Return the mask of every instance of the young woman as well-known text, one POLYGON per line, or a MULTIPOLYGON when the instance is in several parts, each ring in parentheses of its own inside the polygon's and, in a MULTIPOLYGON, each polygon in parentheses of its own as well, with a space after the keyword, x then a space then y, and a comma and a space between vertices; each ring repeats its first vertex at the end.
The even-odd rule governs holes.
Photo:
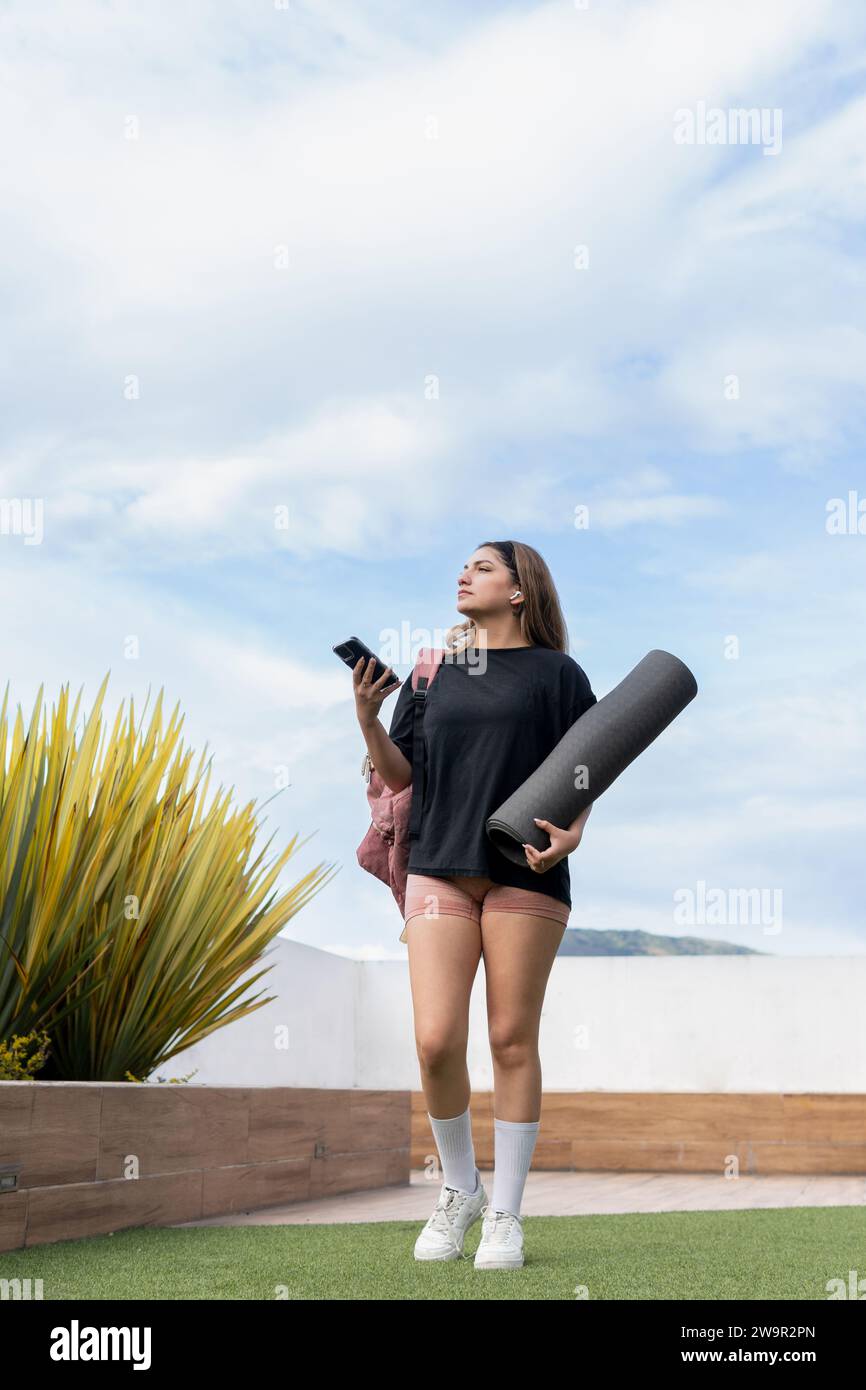
MULTIPOLYGON (((540 1016, 548 977, 568 920, 571 903, 567 857, 579 844, 589 807, 570 825, 560 827, 538 818, 551 843, 542 852, 525 845, 526 866, 507 860, 486 836, 485 820, 540 764, 572 725, 596 700, 585 673, 569 654, 567 633, 556 589, 545 561, 533 547, 513 540, 479 545, 457 578, 457 607, 465 619, 446 633, 444 659, 428 691, 422 725, 426 764, 421 830, 409 853, 405 916, 418 1059, 429 1118, 445 1176, 435 1211, 415 1243, 416 1259, 461 1258, 466 1230, 482 1215, 482 1238, 475 1256, 475 1268, 520 1268, 524 1260, 520 1207, 540 1124, 541 1072, 538 1044, 540 1016), (494 1073, 494 1179, 490 1203, 475 1164, 469 1109, 470 1087, 466 1058, 470 994, 481 955, 485 962, 488 1026, 494 1073)), ((357 713, 373 765, 394 792, 412 782, 412 682, 398 682, 390 670, 372 682, 372 662, 353 668, 357 713), (377 719, 382 701, 402 684, 388 735, 377 719)))

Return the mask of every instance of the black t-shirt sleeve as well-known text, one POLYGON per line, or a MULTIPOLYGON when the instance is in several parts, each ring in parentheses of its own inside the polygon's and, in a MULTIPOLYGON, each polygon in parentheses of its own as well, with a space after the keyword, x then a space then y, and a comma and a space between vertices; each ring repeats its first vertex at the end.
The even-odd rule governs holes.
POLYGON ((560 673, 560 697, 563 722, 562 726, 564 734, 598 699, 591 688, 589 680, 582 668, 569 656, 563 664, 560 673))
POLYGON ((414 711, 413 693, 410 673, 405 678, 397 695, 389 729, 389 736, 411 764, 412 758, 414 711))

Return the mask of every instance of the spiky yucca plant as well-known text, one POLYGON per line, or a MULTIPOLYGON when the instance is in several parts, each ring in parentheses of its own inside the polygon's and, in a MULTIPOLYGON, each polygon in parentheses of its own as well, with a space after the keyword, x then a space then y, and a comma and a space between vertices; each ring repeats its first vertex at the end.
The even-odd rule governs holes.
POLYGON ((38 1029, 50 1035, 50 1059, 38 1079, 124 1080, 128 1071, 139 1078, 221 1027, 267 1004, 276 996, 243 996, 271 965, 239 984, 282 928, 330 878, 333 866, 318 865, 278 899, 272 887, 297 845, 297 834, 269 867, 262 866, 270 841, 252 858, 258 828, 252 803, 230 811, 231 790, 205 807, 211 769, 203 777, 205 753, 190 780, 191 751, 182 749, 177 707, 164 729, 160 690, 147 731, 136 730, 133 701, 126 721, 122 703, 103 752, 101 710, 110 671, 103 681, 78 745, 74 738, 81 693, 69 711, 69 685, 63 687, 47 728, 40 687, 26 734, 19 706, 10 741, 7 718, 8 685, 0 714, 0 1041, 38 1029))

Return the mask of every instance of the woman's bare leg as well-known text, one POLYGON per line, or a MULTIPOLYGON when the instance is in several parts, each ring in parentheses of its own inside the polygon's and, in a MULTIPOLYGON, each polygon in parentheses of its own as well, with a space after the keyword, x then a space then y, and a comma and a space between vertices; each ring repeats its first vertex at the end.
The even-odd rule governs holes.
POLYGON ((481 912, 481 937, 485 966, 489 1038, 494 1072, 494 1116, 500 1119, 515 1122, 532 1122, 540 1120, 542 1081, 538 1042, 541 1011, 549 975, 566 927, 562 923, 535 915, 490 910, 481 912))
POLYGON ((428 1114, 440 1120, 462 1114, 469 1106, 470 1086, 466 1057, 468 1038, 470 996, 481 954, 481 927, 470 918, 444 915, 428 917, 420 915, 411 917, 406 928, 416 1047, 428 1114))

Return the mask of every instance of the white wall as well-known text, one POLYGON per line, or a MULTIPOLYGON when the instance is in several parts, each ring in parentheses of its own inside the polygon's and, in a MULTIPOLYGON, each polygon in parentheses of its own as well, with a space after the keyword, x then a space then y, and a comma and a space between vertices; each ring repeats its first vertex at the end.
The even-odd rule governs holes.
MULTIPOLYGON (((540 1040, 544 1090, 763 1092, 866 1092, 866 1036, 862 1002, 866 993, 866 957, 710 957, 557 957, 551 974, 542 1015, 540 1040)), ((245 1019, 221 1029, 156 1070, 154 1075, 180 1076, 197 1067, 194 1083, 420 1090, 407 963, 352 960, 278 937, 265 962, 276 966, 254 986, 278 997, 245 1019), (282 1027, 288 1028, 288 1048, 277 1046, 282 1027)), ((493 1089, 487 1034, 483 961, 473 987, 470 1018, 469 1069, 473 1090, 493 1089)))

